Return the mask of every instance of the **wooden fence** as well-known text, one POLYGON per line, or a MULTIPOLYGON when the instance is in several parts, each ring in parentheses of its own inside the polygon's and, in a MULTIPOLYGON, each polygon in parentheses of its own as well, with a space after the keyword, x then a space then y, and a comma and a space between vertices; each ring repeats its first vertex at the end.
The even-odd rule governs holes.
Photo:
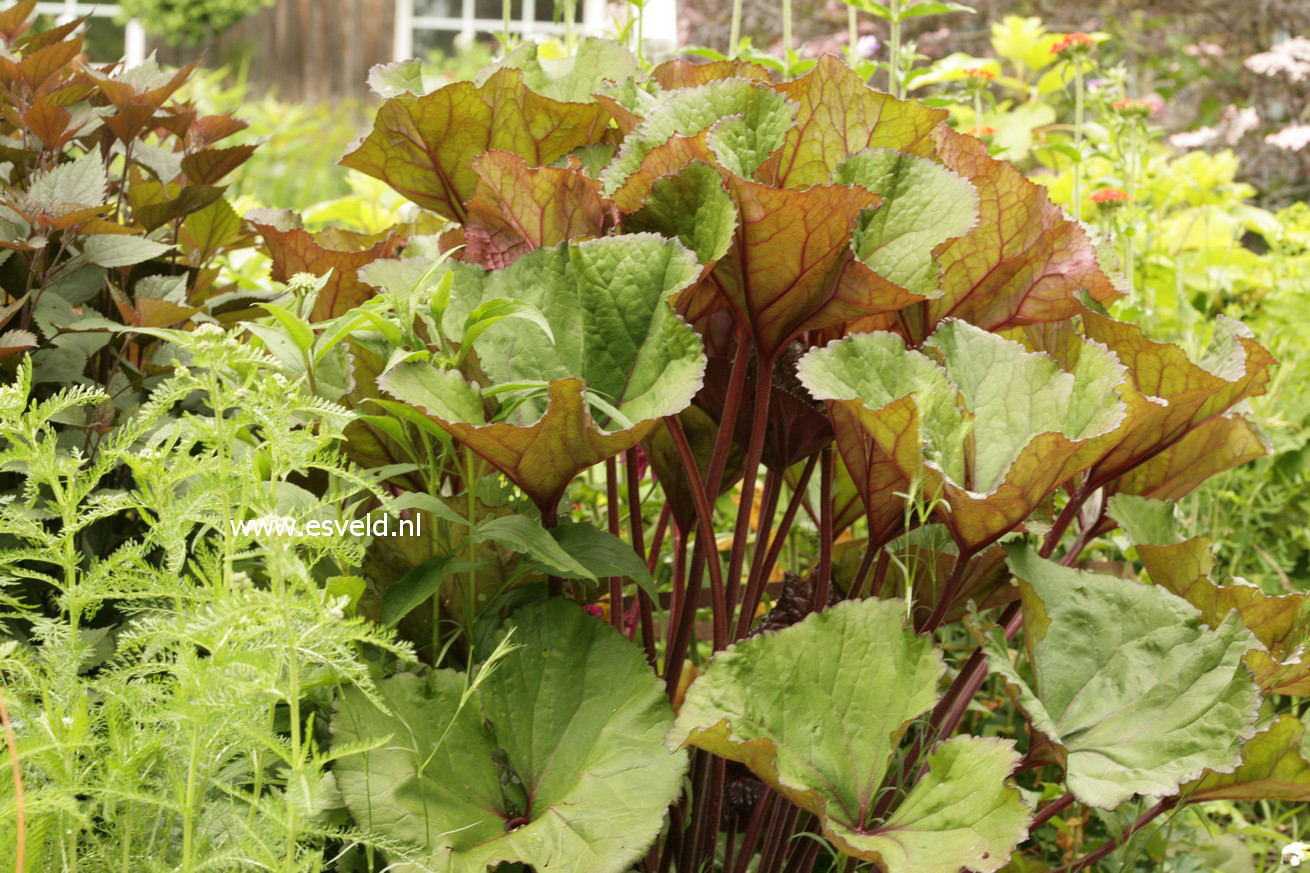
POLYGON ((156 39, 150 46, 162 61, 175 65, 187 63, 203 52, 206 67, 238 63, 243 56, 250 57, 249 80, 257 92, 275 91, 280 98, 297 101, 331 101, 368 95, 366 76, 373 65, 392 61, 396 0, 278 0, 276 5, 251 16, 218 37, 198 46, 171 47, 156 39))

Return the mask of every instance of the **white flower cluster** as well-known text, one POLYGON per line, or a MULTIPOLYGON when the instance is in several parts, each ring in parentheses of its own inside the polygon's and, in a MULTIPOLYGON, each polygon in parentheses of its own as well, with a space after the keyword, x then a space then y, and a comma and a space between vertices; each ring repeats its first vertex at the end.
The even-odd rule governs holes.
POLYGON ((293 274, 287 282, 287 290, 293 295, 297 297, 320 290, 324 283, 323 278, 307 272, 293 274))
POLYGON ((1217 140, 1220 134, 1219 130, 1213 127, 1202 127, 1195 130, 1176 133, 1169 136, 1168 141, 1172 147, 1182 150, 1188 150, 1201 148, 1217 140))
POLYGON ((1260 125, 1260 114, 1253 108, 1239 108, 1234 105, 1229 105, 1222 111, 1220 127, 1202 127, 1195 130, 1176 133, 1168 138, 1169 145, 1181 150, 1202 148, 1215 142, 1221 138, 1228 146, 1234 146, 1246 135, 1260 125))
POLYGON ((1299 867, 1305 861, 1308 849, 1310 851, 1310 845, 1302 842, 1294 842, 1287 845, 1282 849, 1281 858, 1282 863, 1292 867, 1299 867))
POLYGON ((1225 140, 1229 146, 1235 145, 1247 134, 1259 127, 1261 118, 1257 110, 1252 107, 1239 108, 1231 104, 1222 111, 1221 118, 1225 126, 1225 140))
POLYGON ((1286 151, 1300 151, 1310 144, 1310 125, 1304 124, 1294 124, 1286 127, 1273 134, 1267 135, 1264 142, 1286 151))
POLYGON ((1286 76, 1292 83, 1300 82, 1310 77, 1310 38, 1298 36, 1278 43, 1268 51, 1252 55, 1245 60, 1244 65, 1254 72, 1269 76, 1286 76))

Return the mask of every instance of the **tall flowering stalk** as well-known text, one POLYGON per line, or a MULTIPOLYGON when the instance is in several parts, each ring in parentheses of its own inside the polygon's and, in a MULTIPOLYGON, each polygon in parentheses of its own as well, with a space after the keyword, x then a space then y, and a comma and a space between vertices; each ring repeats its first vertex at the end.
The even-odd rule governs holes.
POLYGON ((1073 215, 1076 221, 1082 221, 1082 204, 1081 187, 1083 147, 1083 131, 1085 119, 1085 74, 1083 60, 1089 57, 1095 46, 1095 41, 1085 33, 1075 32, 1064 36, 1050 49, 1053 53, 1070 60, 1074 71, 1075 95, 1074 146, 1078 156, 1073 167, 1073 215))
MULTIPOLYGON (((1113 102, 1110 106, 1121 122, 1118 150, 1125 164, 1126 201, 1135 204, 1137 196, 1137 182, 1142 170, 1142 158, 1147 145, 1147 124, 1149 117, 1159 111, 1159 104, 1152 99, 1138 98, 1124 98, 1113 102)), ((1136 283, 1135 248, 1136 221, 1128 221, 1123 224, 1124 266, 1130 295, 1134 294, 1136 283)))

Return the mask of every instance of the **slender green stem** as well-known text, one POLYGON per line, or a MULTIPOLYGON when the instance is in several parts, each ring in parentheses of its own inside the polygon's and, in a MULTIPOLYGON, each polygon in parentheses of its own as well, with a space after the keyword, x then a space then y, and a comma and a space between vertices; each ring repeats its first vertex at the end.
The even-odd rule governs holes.
POLYGON ((645 67, 644 48, 644 5, 638 7, 637 18, 637 59, 640 66, 645 67))
POLYGON ((511 11, 511 0, 502 0, 502 47, 504 51, 508 52, 509 48, 511 11))
POLYGON ((832 549, 834 533, 833 504, 834 447, 830 445, 821 451, 820 468, 820 557, 817 583, 814 589, 813 610, 817 612, 824 610, 827 606, 831 589, 832 565, 832 549))
POLYGON ((1073 145, 1078 155, 1073 168, 1073 214, 1075 221, 1082 221, 1082 166, 1083 128, 1085 120, 1085 81, 1081 57, 1075 57, 1073 61, 1075 68, 1075 113, 1073 137, 1073 145))
POLYGON ((890 16, 889 27, 890 33, 888 67, 889 93, 896 98, 901 98, 901 79, 900 62, 902 27, 900 19, 901 7, 901 0, 890 0, 889 7, 890 16))
MULTIPOLYGON (((291 595, 286 586, 286 580, 280 572, 274 575, 286 639, 288 662, 288 680, 287 699, 289 715, 291 765, 289 769, 288 780, 302 778, 304 764, 300 701, 301 691, 298 653, 299 649, 297 636, 287 603, 291 595)), ((289 803, 288 808, 288 822, 286 838, 286 856, 284 862, 286 873, 294 873, 296 866, 299 824, 299 811, 296 803, 289 803)))
MULTIPOLYGON (((1129 124, 1128 133, 1129 141, 1127 191, 1128 197, 1127 212, 1136 213, 1137 179, 1139 171, 1140 147, 1138 133, 1138 123, 1134 121, 1129 124)), ((1127 281, 1127 295, 1130 300, 1135 297, 1136 277, 1134 239, 1136 222, 1131 220, 1134 216, 1130 214, 1124 230, 1124 268, 1127 281)))
POLYGON ((731 20, 728 56, 734 58, 738 57, 742 16, 743 0, 733 0, 732 16, 731 20))
POLYGON ((26 866, 25 862, 27 829, 26 824, 26 807, 23 780, 15 736, 2 693, 0 693, 0 726, 3 730, 5 745, 9 756, 13 783, 13 796, 15 804, 15 873, 24 873, 26 866))
POLYGON ((182 814, 183 822, 183 849, 182 868, 183 873, 189 873, 193 868, 194 840, 194 824, 196 801, 196 789, 200 736, 200 723, 198 719, 193 723, 188 761, 187 776, 182 814))
POLYGON ((791 0, 782 0, 782 30, 784 53, 784 64, 789 68, 793 45, 792 22, 792 4, 791 0))
MULTIPOLYGON (((466 638, 469 643, 469 656, 471 664, 477 604, 476 546, 472 538, 473 529, 477 521, 476 492, 477 473, 475 457, 471 449, 464 447, 465 468, 462 474, 466 496, 466 559, 470 566, 465 576, 464 609, 466 638)), ((440 592, 433 594, 433 626, 432 630, 434 667, 439 652, 440 604, 440 592)))
POLYGON ((849 60, 853 65, 857 59, 858 45, 859 36, 858 33, 858 13, 854 5, 848 5, 847 21, 848 39, 848 48, 849 60))
POLYGON ((567 55, 573 55, 576 50, 576 35, 575 31, 576 15, 576 0, 565 0, 564 10, 565 28, 565 46, 567 55))

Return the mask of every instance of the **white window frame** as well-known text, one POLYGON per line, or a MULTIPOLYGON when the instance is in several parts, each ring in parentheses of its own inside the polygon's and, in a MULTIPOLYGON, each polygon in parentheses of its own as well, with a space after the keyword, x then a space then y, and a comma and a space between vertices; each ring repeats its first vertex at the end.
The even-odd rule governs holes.
MULTIPOLYGON (((504 20, 474 17, 474 0, 461 0, 461 16, 430 16, 415 14, 415 0, 395 0, 393 52, 396 61, 413 57, 415 32, 434 31, 458 34, 467 39, 479 32, 497 34, 504 29, 504 20)), ((646 45, 659 51, 671 51, 676 45, 676 0, 648 0, 645 12, 644 32, 646 45)), ((564 25, 560 23, 536 21, 537 4, 553 4, 553 0, 522 0, 521 16, 509 22, 510 32, 526 36, 563 33, 564 25)), ((606 0, 581 0, 576 28, 580 35, 601 35, 610 29, 606 0)))
MULTIPOLYGON (((85 15, 104 18, 116 18, 120 13, 120 6, 115 3, 96 3, 85 0, 50 0, 50 2, 37 2, 36 13, 56 16, 59 23, 64 23, 85 15)), ((135 67, 144 61, 146 54, 146 34, 139 21, 131 18, 125 25, 124 61, 128 67, 135 67)))

